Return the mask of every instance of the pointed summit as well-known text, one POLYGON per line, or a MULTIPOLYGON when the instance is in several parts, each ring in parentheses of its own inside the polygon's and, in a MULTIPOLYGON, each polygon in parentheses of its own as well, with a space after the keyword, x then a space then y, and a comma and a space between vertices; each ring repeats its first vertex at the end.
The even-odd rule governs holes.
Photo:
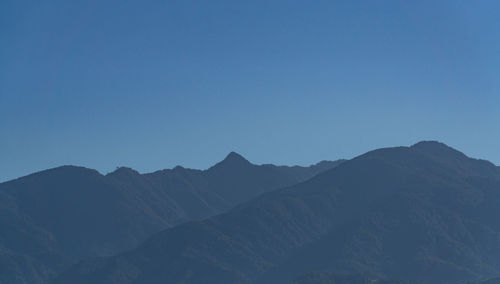
POLYGON ((237 153, 233 151, 229 153, 223 161, 234 161, 245 162, 249 163, 249 161, 244 158, 244 157, 237 153))
POLYGON ((252 165, 249 161, 239 154, 235 152, 231 152, 225 157, 226 158, 212 167, 213 168, 228 168, 243 167, 247 166, 252 165))
POLYGON ((239 154, 235 152, 230 152, 223 161, 222 161, 218 164, 223 164, 231 166, 246 165, 251 165, 251 163, 249 161, 239 154))

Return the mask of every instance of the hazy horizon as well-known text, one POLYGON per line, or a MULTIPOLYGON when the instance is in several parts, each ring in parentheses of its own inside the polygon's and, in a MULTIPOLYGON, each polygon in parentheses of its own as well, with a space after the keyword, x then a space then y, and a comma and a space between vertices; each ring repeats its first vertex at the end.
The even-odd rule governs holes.
POLYGON ((133 2, 119 1, 69 3, 65 1, 3 1, 0 5, 0 121, 0 181, 5 181, 37 171, 68 164, 89 167, 105 173, 124 165, 145 173, 175 166, 203 169, 221 160, 231 151, 236 151, 255 164, 309 165, 322 160, 348 159, 375 148, 414 144, 422 140, 438 140, 462 151, 468 155, 500 164, 499 133, 494 130, 500 120, 499 71, 500 62, 499 3, 492 1, 423 1, 404 3, 398 1, 368 2, 361 1, 273 2, 238 3, 231 1, 192 2, 162 1, 133 2))
MULTIPOLYGON (((419 142, 427 142, 429 141, 442 143, 442 141, 432 140, 423 140, 407 145, 400 145, 386 146, 378 148, 371 149, 367 151, 360 153, 354 155, 354 156, 346 158, 347 157, 342 157, 330 159, 323 159, 307 164, 284 164, 269 162, 256 162, 242 154, 236 151, 230 151, 224 156, 205 167, 201 168, 197 168, 179 164, 175 164, 174 166, 148 170, 150 171, 142 171, 130 166, 125 165, 121 165, 117 166, 113 169, 105 170, 94 168, 88 166, 77 164, 68 164, 60 165, 53 167, 36 170, 32 172, 16 177, 5 180, 0 179, 0 183, 23 177, 31 174, 55 168, 66 166, 70 166, 83 167, 95 170, 97 170, 100 174, 105 175, 113 172, 119 168, 130 168, 142 174, 154 173, 154 172, 168 169, 172 169, 179 166, 184 168, 198 170, 206 170, 220 162, 226 159, 231 153, 235 153, 239 155, 246 160, 255 165, 263 165, 270 164, 278 166, 289 166, 291 167, 296 166, 307 167, 315 165, 325 161, 332 161, 349 160, 357 157, 367 153, 371 151, 383 148, 405 147, 409 147, 419 142)), ((471 156, 466 153, 463 153, 469 157, 479 159, 481 158, 471 156)), ((498 165, 487 159, 482 159, 493 163, 496 167, 498 165)), ((450 146, 449 144, 444 143, 445 145, 450 146)), ((460 151, 460 149, 452 148, 460 151)))

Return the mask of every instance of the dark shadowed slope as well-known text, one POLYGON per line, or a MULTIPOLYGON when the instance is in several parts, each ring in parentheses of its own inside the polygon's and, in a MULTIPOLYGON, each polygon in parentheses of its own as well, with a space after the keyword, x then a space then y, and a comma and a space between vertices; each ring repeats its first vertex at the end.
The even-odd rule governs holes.
POLYGON ((63 257, 59 252, 57 243, 52 234, 34 224, 33 220, 19 209, 15 201, 8 195, 0 191, 0 283, 4 284, 13 283, 39 283, 47 278, 51 278, 55 276, 55 272, 60 270, 68 264, 68 260, 63 257))
POLYGON ((407 281, 398 281, 381 279, 363 275, 347 275, 331 273, 321 272, 311 272, 299 277, 292 282, 292 284, 411 284, 407 281))
POLYGON ((422 142, 413 146, 381 149, 367 153, 298 185, 265 194, 222 215, 199 222, 191 222, 156 234, 136 249, 113 257, 88 260, 67 270, 55 283, 287 283, 309 271, 328 271, 345 274, 362 274, 391 279, 404 279, 426 283, 458 283, 500 273, 500 180, 500 173, 497 167, 486 161, 472 159, 455 150, 437 142, 422 142))
POLYGON ((107 175, 102 175, 96 171, 81 167, 65 166, 40 172, 8 182, 0 184, 0 283, 42 283, 54 277, 56 273, 69 264, 84 257, 111 255, 123 250, 132 248, 152 234, 166 228, 191 220, 198 220, 221 212, 266 191, 296 183, 337 165, 340 161, 323 163, 310 167, 279 167, 271 165, 253 165, 238 154, 232 153, 224 160, 206 171, 187 169, 181 167, 142 175, 129 168, 120 168, 107 175))
POLYGON ((484 280, 473 281, 469 281, 464 284, 500 284, 500 277, 491 277, 493 278, 482 279, 484 280))

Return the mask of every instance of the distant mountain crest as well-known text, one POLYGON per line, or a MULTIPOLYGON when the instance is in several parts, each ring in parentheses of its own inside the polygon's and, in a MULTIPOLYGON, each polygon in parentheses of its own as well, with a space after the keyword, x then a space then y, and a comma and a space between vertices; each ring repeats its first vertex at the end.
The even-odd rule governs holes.
POLYGON ((458 154, 462 156, 466 156, 463 153, 443 143, 436 141, 422 141, 415 144, 410 147, 411 148, 428 152, 435 153, 453 153, 458 154))
POLYGON ((410 147, 410 149, 416 150, 444 163, 452 164, 461 170, 465 170, 467 167, 469 171, 473 171, 477 174, 479 174, 487 172, 491 174, 499 169, 491 162, 486 160, 472 158, 457 150, 443 143, 435 141, 422 141, 410 147))
POLYGON ((236 167, 249 166, 253 165, 253 164, 249 162, 249 161, 239 154, 235 152, 230 152, 223 160, 212 167, 211 169, 225 167, 236 167))
POLYGON ((135 175, 139 175, 139 172, 131 168, 127 167, 118 167, 116 170, 106 175, 111 176, 118 176, 135 175))
POLYGON ((223 161, 228 162, 245 162, 249 163, 250 162, 241 155, 233 151, 229 153, 223 161))

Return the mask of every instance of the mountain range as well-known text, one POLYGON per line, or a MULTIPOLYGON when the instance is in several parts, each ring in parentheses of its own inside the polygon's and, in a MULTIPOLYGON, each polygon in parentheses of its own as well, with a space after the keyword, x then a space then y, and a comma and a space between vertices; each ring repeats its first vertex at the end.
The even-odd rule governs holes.
POLYGON ((203 220, 193 220, 154 234, 134 249, 111 256, 85 259, 65 270, 53 283, 63 284, 191 283, 320 283, 388 283, 394 280, 407 281, 393 283, 463 283, 500 276, 500 169, 490 162, 471 158, 458 151, 439 142, 425 141, 409 147, 384 148, 371 151, 323 172, 303 182, 266 192, 223 213, 203 220), (331 275, 364 275, 340 278, 331 275), (328 282, 313 282, 319 278, 328 282), (321 274, 309 274, 315 271, 321 274))
POLYGON ((249 200, 263 193, 304 181, 323 171, 337 166, 344 161, 324 161, 309 167, 292 166, 254 165, 233 151, 222 161, 207 170, 197 170, 180 167, 141 175, 133 169, 122 167, 106 175, 85 167, 65 166, 43 171, 0 184, 0 283, 46 283, 67 267, 85 258, 110 256, 135 247, 154 233, 193 220, 201 220, 226 211, 238 204, 249 200))

